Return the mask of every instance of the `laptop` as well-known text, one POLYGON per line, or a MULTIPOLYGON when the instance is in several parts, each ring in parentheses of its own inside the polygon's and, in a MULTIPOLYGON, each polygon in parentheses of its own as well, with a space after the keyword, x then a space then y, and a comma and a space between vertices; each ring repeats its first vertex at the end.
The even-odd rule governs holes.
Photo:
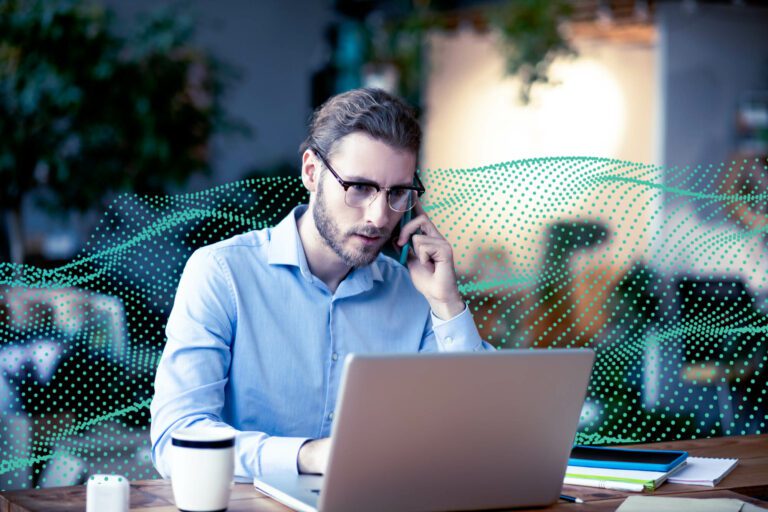
POLYGON ((545 506, 558 501, 595 355, 589 349, 522 349, 491 352, 396 355, 349 355, 346 359, 332 433, 329 461, 325 475, 264 474, 253 481, 255 488, 297 511, 343 512, 348 511, 443 511, 545 506))

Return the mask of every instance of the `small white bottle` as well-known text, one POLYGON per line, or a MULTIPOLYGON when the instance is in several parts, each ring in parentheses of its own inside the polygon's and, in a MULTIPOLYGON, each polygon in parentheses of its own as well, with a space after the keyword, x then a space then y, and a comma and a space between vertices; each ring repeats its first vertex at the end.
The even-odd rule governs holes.
POLYGON ((87 484, 87 493, 86 512, 129 512, 130 492, 129 482, 124 476, 118 475, 111 475, 97 474, 89 477, 87 484))

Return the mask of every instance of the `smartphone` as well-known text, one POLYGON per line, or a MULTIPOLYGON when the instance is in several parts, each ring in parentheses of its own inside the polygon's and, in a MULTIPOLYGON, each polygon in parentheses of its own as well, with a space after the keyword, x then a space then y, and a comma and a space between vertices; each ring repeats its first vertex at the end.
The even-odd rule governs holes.
MULTIPOLYGON (((398 225, 394 230, 390 238, 390 246, 396 251, 391 255, 399 261, 402 266, 407 266, 408 253, 411 249, 412 243, 410 237, 402 248, 398 249, 396 243, 405 225, 413 219, 413 201, 416 200, 412 195, 409 199, 409 208, 403 215, 398 225)), ((417 179, 414 175, 413 185, 417 184, 417 179)))
MULTIPOLYGON (((404 245, 401 250, 400 256, 399 260, 400 264, 406 266, 407 264, 408 253, 410 249, 411 244, 410 237, 404 245)), ((399 238, 399 233, 403 230, 404 226, 411 220, 412 214, 412 209, 410 209, 404 213, 401 219, 397 233, 399 238)))
POLYGON ((669 471, 687 459, 688 454, 684 451, 632 449, 626 448, 612 448, 577 445, 572 449, 568 465, 603 468, 645 470, 652 471, 669 471))

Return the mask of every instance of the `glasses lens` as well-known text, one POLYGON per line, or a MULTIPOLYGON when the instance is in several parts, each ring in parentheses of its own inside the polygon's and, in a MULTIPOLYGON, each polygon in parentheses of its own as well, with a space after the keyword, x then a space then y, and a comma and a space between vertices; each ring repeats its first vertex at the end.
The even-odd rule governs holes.
POLYGON ((360 207, 367 206, 378 192, 376 187, 367 185, 352 185, 347 189, 346 196, 346 204, 351 207, 360 207))
POLYGON ((415 203, 416 192, 412 189, 400 188, 394 188, 390 190, 389 197, 389 204, 392 209, 399 212, 404 212, 410 210, 415 203))

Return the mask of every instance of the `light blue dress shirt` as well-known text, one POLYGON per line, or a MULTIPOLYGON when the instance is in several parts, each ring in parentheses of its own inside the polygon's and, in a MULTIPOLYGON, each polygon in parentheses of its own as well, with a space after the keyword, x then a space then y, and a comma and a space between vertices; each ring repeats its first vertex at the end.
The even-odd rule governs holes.
POLYGON ((426 299, 414 288, 406 268, 382 254, 371 265, 353 270, 333 293, 309 270, 295 221, 307 208, 300 205, 274 228, 249 232, 195 251, 184 268, 166 329, 167 341, 156 373, 154 398, 151 407, 152 462, 164 478, 170 476, 171 431, 188 426, 211 426, 235 430, 235 476, 248 480, 266 471, 297 471, 297 453, 305 440, 330 436, 344 357, 350 353, 414 353, 420 351, 460 351, 493 350, 492 346, 482 341, 468 309, 446 322, 432 315, 426 299))

